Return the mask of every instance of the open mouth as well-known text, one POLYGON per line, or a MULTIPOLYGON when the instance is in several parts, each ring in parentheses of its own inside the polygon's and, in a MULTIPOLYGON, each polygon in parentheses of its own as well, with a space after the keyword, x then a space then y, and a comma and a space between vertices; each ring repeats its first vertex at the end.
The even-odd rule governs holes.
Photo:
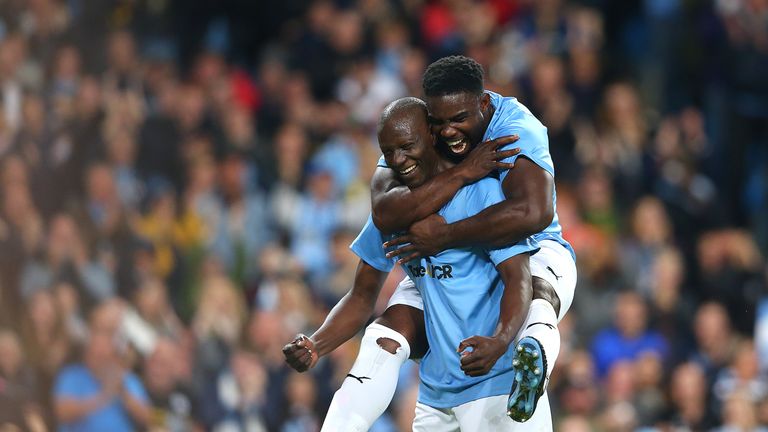
POLYGON ((406 168, 398 171, 401 176, 406 176, 412 173, 416 168, 418 164, 416 164, 416 163, 406 168))
POLYGON ((452 140, 446 140, 445 142, 448 147, 452 153, 457 154, 461 154, 465 152, 468 148, 468 144, 465 138, 459 138, 452 140))

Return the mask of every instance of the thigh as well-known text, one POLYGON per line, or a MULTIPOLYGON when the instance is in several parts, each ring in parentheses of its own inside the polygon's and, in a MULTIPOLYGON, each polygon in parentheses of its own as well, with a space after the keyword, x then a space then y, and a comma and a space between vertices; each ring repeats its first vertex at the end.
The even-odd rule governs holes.
POLYGON ((427 347, 424 319, 423 304, 421 296, 411 280, 407 276, 399 285, 391 297, 387 308, 381 316, 377 318, 374 322, 385 326, 403 335, 410 345, 410 358, 415 359, 421 358, 426 351, 427 347))
POLYGON ((502 432, 513 431, 517 423, 513 422, 506 414, 506 395, 500 395, 478 399, 461 405, 454 409, 462 431, 477 431, 502 432))
POLYGON ((530 263, 531 275, 542 279, 550 284, 559 298, 560 304, 560 310, 558 314, 558 321, 562 319, 570 307, 572 303, 576 286, 577 274, 576 266, 572 256, 568 250, 560 244, 551 240, 545 240, 540 243, 541 249, 530 258, 530 263))
POLYGON ((516 432, 552 432, 551 416, 546 391, 539 401, 536 411, 531 419, 524 423, 519 423, 514 421, 506 415, 507 395, 493 396, 472 401, 454 408, 455 414, 462 431, 516 432))
POLYGON ((395 305, 406 305, 423 311, 424 308, 422 296, 411 279, 407 275, 398 285, 392 294, 387 304, 387 309, 395 305))
POLYGON ((451 409, 437 409, 417 402, 415 411, 415 415, 413 423, 413 432, 460 432, 459 424, 451 409))

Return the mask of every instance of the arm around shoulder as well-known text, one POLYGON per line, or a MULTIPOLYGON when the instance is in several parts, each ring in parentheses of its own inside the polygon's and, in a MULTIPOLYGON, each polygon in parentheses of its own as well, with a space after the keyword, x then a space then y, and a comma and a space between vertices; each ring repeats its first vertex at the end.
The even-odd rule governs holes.
POLYGON ((519 157, 515 163, 515 168, 508 172, 501 185, 505 196, 504 200, 485 209, 472 217, 442 227, 441 237, 444 242, 443 249, 455 247, 482 246, 488 248, 498 248, 512 245, 545 229, 551 222, 554 216, 553 196, 554 190, 554 180, 551 174, 527 158, 519 157))
POLYGON ((542 231, 550 225, 554 217, 554 203, 553 199, 554 189, 554 176, 528 158, 520 157, 514 170, 509 170, 502 182, 502 189, 506 198, 504 202, 514 206, 518 206, 523 209, 522 220, 517 225, 511 225, 510 228, 521 232, 528 231, 528 235, 523 235, 514 242, 520 241, 524 238, 542 231))
POLYGON ((373 221, 377 228, 384 234, 390 234, 408 229, 413 223, 439 211, 445 204, 449 202, 462 186, 469 182, 469 178, 463 175, 463 169, 456 167, 450 168, 433 177, 417 188, 411 189, 404 185, 397 179, 393 170, 385 167, 378 167, 373 177, 371 187, 373 221))

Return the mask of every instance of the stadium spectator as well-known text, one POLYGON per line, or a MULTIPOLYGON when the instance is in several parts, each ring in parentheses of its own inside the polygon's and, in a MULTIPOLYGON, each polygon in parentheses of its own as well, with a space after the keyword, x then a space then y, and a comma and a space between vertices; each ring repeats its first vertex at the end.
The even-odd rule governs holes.
POLYGON ((611 376, 613 366, 620 365, 622 361, 636 361, 643 353, 654 353, 665 359, 668 351, 668 342, 657 332, 648 328, 649 322, 648 310, 645 301, 636 293, 628 291, 617 296, 614 312, 614 322, 613 326, 599 333, 592 342, 592 352, 599 377, 611 376))
POLYGON ((84 431, 107 429, 114 430, 133 430, 135 424, 142 426, 148 425, 151 419, 151 410, 145 388, 138 377, 132 372, 125 370, 119 349, 116 345, 115 334, 92 324, 90 337, 84 351, 82 361, 65 367, 57 376, 54 391, 54 401, 57 420, 63 430, 84 431))
POLYGON ((36 392, 40 389, 36 384, 37 377, 34 372, 29 366, 24 364, 23 351, 18 335, 9 329, 0 328, 0 424, 4 427, 10 427, 14 426, 21 430, 27 429, 37 431, 47 431, 38 403, 42 398, 36 392))
MULTIPOLYGON (((424 67, 442 55, 462 53, 484 65, 489 89, 518 97, 548 128, 550 149, 557 167, 558 212, 566 238, 578 253, 579 283, 559 361, 562 372, 549 387, 555 426, 564 430, 602 427, 606 418, 633 421, 613 424, 641 428, 756 429, 768 426, 768 403, 760 392, 737 390, 763 388, 766 360, 758 306, 766 303, 768 240, 766 98, 766 3, 761 1, 659 2, 452 0, 225 2, 190 1, 106 2, 95 0, 0 1, 0 326, 17 336, 22 366, 15 379, 29 375, 34 404, 49 431, 58 428, 52 403, 54 380, 85 346, 104 344, 88 332, 92 325, 115 333, 127 348, 129 368, 144 384, 158 409, 201 426, 200 420, 175 409, 170 382, 151 382, 173 364, 178 386, 196 408, 202 396, 199 378, 210 383, 236 363, 231 353, 248 353, 250 370, 264 369, 261 426, 271 431, 320 423, 354 344, 326 360, 287 396, 288 374, 278 353, 287 333, 314 328, 336 296, 347 289, 355 268, 345 259, 348 234, 361 228, 370 210, 369 181, 379 155, 372 123, 383 105, 402 95, 420 96, 424 67), (604 353, 590 352, 596 334, 613 327, 615 305, 628 287, 647 303, 644 330, 667 341, 665 356, 633 355, 631 386, 626 368, 607 381, 604 353), (231 287, 232 306, 211 307, 210 276, 231 287), (161 337, 141 351, 142 331, 131 333, 131 312, 161 337), (326 218, 300 210, 331 190, 326 218), (188 365, 214 364, 209 375, 196 376, 188 365), (179 339, 170 350, 162 337, 179 339), (609 393, 622 402, 602 400, 609 393), (98 311, 91 326, 85 318, 98 311)), ((404 368, 395 401, 376 428, 409 430, 414 408, 413 367, 404 368)), ((33 431, 35 427, 15 409, 13 423, 33 431)), ((6 351, 15 352, 13 337, 2 337, 6 351)), ((619 328, 638 326, 634 319, 622 319, 619 328)), ((628 340, 615 328, 616 341, 628 340)))
POLYGON ((143 364, 143 380, 146 384, 146 389, 152 408, 150 429, 156 428, 173 432, 189 431, 199 427, 197 419, 199 415, 198 406, 190 385, 190 376, 191 370, 184 365, 188 362, 187 355, 175 340, 160 337, 157 341, 151 354, 147 356, 143 364))
POLYGON ((671 378, 670 397, 670 409, 664 422, 671 427, 683 427, 695 430, 706 430, 716 425, 717 418, 713 412, 708 409, 707 381, 703 370, 694 363, 684 363, 673 370, 671 378))

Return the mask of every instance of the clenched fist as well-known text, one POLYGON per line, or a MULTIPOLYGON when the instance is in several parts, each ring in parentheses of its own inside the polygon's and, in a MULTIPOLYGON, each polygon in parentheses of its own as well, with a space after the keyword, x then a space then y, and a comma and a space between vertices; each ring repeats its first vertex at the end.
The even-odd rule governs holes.
POLYGON ((310 338, 303 334, 298 334, 291 343, 288 344, 283 347, 282 351, 288 364, 294 369, 299 372, 304 372, 315 366, 319 358, 317 353, 314 348, 314 343, 310 338))

